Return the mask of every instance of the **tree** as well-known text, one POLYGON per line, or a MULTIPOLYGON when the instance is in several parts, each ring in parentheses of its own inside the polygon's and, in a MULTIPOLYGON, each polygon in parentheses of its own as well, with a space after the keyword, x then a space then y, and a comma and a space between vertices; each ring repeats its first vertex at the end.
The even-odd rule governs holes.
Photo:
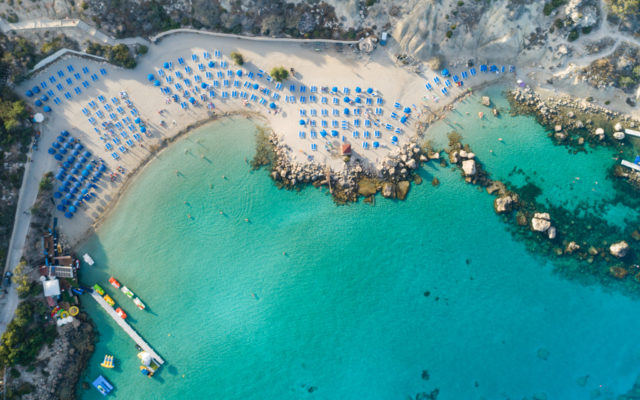
POLYGON ((633 76, 637 79, 640 79, 640 65, 638 65, 634 67, 632 71, 633 76))
POLYGON ((31 288, 31 282, 29 278, 28 273, 26 270, 27 266, 26 262, 23 260, 15 267, 13 273, 12 282, 17 285, 16 290, 20 298, 24 298, 28 296, 30 292, 31 288))
POLYGON ((39 184, 39 190, 42 191, 50 191, 53 187, 53 173, 49 172, 44 175, 39 184))
POLYGON ((276 81, 281 82, 287 79, 289 75, 289 73, 284 67, 280 66, 281 67, 273 67, 270 73, 270 74, 276 81))
POLYGON ((242 54, 238 52, 232 52, 230 55, 231 58, 235 63, 236 64, 240 66, 244 64, 244 60, 242 54))

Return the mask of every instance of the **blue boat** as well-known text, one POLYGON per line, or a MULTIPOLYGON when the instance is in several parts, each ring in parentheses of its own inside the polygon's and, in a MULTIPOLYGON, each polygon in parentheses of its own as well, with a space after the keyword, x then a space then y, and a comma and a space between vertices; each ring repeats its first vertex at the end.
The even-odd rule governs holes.
POLYGON ((106 396, 113 390, 113 386, 108 382, 104 376, 100 375, 97 379, 93 381, 92 385, 104 396, 106 396))

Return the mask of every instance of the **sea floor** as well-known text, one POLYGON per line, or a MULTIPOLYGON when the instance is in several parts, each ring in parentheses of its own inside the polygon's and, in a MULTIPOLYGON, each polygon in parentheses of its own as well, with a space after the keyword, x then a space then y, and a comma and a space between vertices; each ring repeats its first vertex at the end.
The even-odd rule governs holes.
MULTIPOLYGON (((115 385, 114 399, 407 399, 439 389, 438 399, 522 399, 544 394, 549 399, 612 399, 630 389, 639 373, 640 350, 634 332, 639 331, 638 302, 614 290, 582 285, 555 273, 551 263, 527 250, 526 243, 516 240, 492 207, 493 197, 463 182, 458 170, 429 165, 420 171, 425 183, 412 187, 406 202, 377 199, 375 206, 361 203, 337 207, 325 191, 309 187, 299 192, 278 190, 264 170, 251 171, 248 163, 254 152, 255 125, 247 119, 228 119, 202 127, 172 145, 143 171, 102 226, 79 250, 92 254, 97 266, 83 268, 83 284, 100 283, 129 315, 131 325, 168 361, 156 377, 149 379, 140 374, 134 344, 89 297, 82 298, 101 335, 84 380, 90 382, 101 373, 115 385), (142 312, 106 282, 111 275, 130 288, 149 306, 142 312), (103 370, 99 365, 105 354, 115 355, 115 370, 103 370), (437 188, 428 184, 435 175, 441 183, 437 188)), ((478 122, 475 96, 426 134, 446 146, 447 122, 458 129, 493 176, 518 183, 520 175, 511 171, 519 168, 543 190, 542 196, 553 202, 606 204, 613 197, 602 165, 611 155, 604 149, 574 156, 551 142, 531 118, 503 116, 478 122)), ((78 389, 82 399, 102 399, 98 391, 78 389)), ((623 221, 628 209, 609 208, 612 219, 623 221)), ((488 90, 499 107, 507 107, 498 91, 488 90)))

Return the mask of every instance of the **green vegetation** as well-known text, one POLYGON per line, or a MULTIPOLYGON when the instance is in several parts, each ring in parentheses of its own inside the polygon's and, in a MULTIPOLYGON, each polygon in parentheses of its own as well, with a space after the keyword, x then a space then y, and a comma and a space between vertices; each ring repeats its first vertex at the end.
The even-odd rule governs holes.
POLYGON ((582 33, 586 35, 587 34, 588 34, 592 31, 592 27, 590 26, 588 27, 583 27, 581 30, 582 33))
POLYGON ((549 16, 553 11, 564 4, 565 4, 566 0, 552 0, 544 4, 543 12, 545 16, 549 16))
POLYGON ((453 34, 453 32, 454 31, 450 30, 448 31, 447 31, 445 35, 446 35, 447 38, 451 38, 453 34))
POLYGON ((0 147, 9 147, 15 144, 19 144, 26 146, 29 142, 33 133, 32 127, 29 119, 30 115, 24 102, 11 92, 4 89, 0 95, 0 147))
POLYGON ((614 14, 623 17, 637 15, 640 11, 640 0, 607 0, 606 2, 608 3, 611 10, 614 14))
POLYGON ((633 68, 632 73, 633 77, 640 80, 640 65, 637 65, 633 68))
POLYGON ((80 4, 80 8, 83 10, 87 10, 88 6, 88 3, 86 1, 82 1, 80 4))
POLYGON ((634 79, 628 76, 621 76, 618 81, 618 85, 623 88, 630 88, 635 87, 636 83, 634 79))
POLYGON ((142 55, 147 54, 148 50, 148 47, 144 45, 137 45, 136 48, 136 53, 142 55))
POLYGON ((289 75, 289 73, 284 67, 280 66, 281 67, 275 67, 271 70, 270 74, 276 81, 281 82, 287 79, 289 75))
POLYGON ((53 173, 51 172, 47 172, 43 177, 40 182, 39 185, 39 190, 42 191, 49 191, 53 189, 53 181, 54 183, 53 177, 53 173))
POLYGON ((99 56, 106 58, 109 62, 122 67, 131 69, 135 67, 137 64, 128 46, 121 44, 113 46, 99 44, 94 42, 90 42, 87 47, 87 53, 99 56))
POLYGON ((567 39, 570 42, 577 40, 579 36, 579 31, 578 33, 577 29, 574 29, 570 31, 568 36, 567 39))
POLYGON ((27 266, 26 262, 23 260, 14 268, 12 280, 13 284, 17 285, 16 290, 20 298, 26 298, 30 293, 32 288, 31 286, 31 282, 28 275, 27 266))
POLYGON ((457 4, 458 7, 462 7, 464 4, 464 2, 462 1, 458 1, 457 4))
POLYGON ((16 310, 14 318, 8 325, 6 330, 0 339, 0 367, 9 367, 18 364, 26 365, 34 361, 38 353, 44 344, 51 344, 57 335, 55 324, 46 323, 47 313, 47 308, 45 304, 39 301, 31 300, 20 302, 16 310))
POLYGON ((365 6, 369 7, 373 6, 376 2, 376 0, 366 0, 365 5, 365 6))
POLYGON ((557 18, 554 22, 554 26, 559 29, 563 28, 564 26, 564 22, 559 18, 557 18))
POLYGON ((231 59, 233 60, 235 64, 241 66, 244 64, 244 60, 242 54, 238 52, 232 52, 230 55, 231 59))

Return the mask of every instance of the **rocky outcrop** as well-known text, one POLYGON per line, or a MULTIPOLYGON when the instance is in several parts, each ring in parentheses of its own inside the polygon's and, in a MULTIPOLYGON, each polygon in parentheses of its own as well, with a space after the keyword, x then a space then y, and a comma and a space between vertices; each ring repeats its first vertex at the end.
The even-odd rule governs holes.
POLYGON ((405 200, 405 199, 410 188, 410 182, 408 181, 399 181, 396 187, 396 198, 400 200, 405 200))
POLYGON ((630 248, 629 244, 625 241, 624 240, 619 242, 614 243, 609 247, 609 251, 611 255, 618 258, 622 258, 626 256, 630 248))
POLYGON ((396 194, 396 189, 394 184, 390 182, 384 182, 382 186, 382 190, 381 192, 383 197, 388 198, 395 198, 396 194))
POLYGON ((580 250, 580 245, 575 242, 576 241, 570 241, 565 248, 565 253, 570 254, 571 254, 576 251, 580 250))
POLYGON ((464 160, 462 163, 462 168, 465 175, 465 176, 470 177, 474 176, 476 173, 476 164, 475 160, 471 159, 467 159, 469 160, 464 160))
POLYGON ((516 196, 508 195, 498 197, 494 199, 494 209, 496 213, 500 214, 504 213, 508 213, 512 211, 514 203, 516 202, 514 198, 516 196))
POLYGON ((550 216, 548 213, 535 213, 533 218, 531 220, 531 230, 538 232, 545 232, 551 227, 550 216))
POLYGON ((491 101, 489 96, 482 96, 481 100, 481 104, 488 107, 491 105, 491 101))

